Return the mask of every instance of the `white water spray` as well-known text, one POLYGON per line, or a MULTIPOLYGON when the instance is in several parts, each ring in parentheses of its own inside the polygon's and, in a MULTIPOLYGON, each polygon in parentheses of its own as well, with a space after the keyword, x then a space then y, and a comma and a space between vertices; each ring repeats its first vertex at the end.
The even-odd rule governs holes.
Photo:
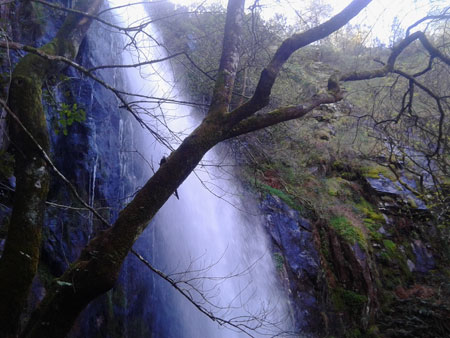
MULTIPOLYGON (((200 165, 178 189, 179 200, 173 195, 156 216, 154 220, 137 244, 139 249, 155 267, 170 275, 186 293, 194 299, 198 305, 212 316, 228 321, 230 325, 221 326, 202 313, 165 281, 156 277, 147 300, 151 315, 152 337, 243 337, 242 329, 253 336, 276 335, 290 328, 288 319, 287 300, 279 285, 265 234, 259 217, 251 215, 252 203, 247 201, 246 205, 247 213, 242 212, 244 202, 235 194, 239 188, 225 172, 213 167, 200 165)), ((136 97, 129 96, 130 101, 140 101, 138 111, 150 128, 169 141, 169 146, 165 147, 146 131, 139 139, 140 146, 138 150, 149 162, 144 164, 149 177, 157 169, 162 156, 170 153, 170 147, 176 148, 184 137, 200 123, 190 115, 190 110, 184 106, 136 97)), ((159 64, 127 69, 128 87, 124 90, 140 95, 184 101, 176 89, 171 68, 166 64, 159 64)), ((153 28, 147 26, 141 33, 133 34, 137 48, 130 46, 122 54, 124 64, 135 64, 165 57, 161 47, 156 47, 155 40, 160 40, 153 28)), ((121 26, 137 26, 149 19, 144 5, 139 4, 116 10, 117 20, 121 26)), ((218 163, 226 149, 222 146, 222 153, 217 148, 205 155, 204 164, 218 163)), ((110 7, 123 6, 123 1, 109 0, 110 7)), ((150 273, 146 268, 142 266, 143 273, 150 273)))

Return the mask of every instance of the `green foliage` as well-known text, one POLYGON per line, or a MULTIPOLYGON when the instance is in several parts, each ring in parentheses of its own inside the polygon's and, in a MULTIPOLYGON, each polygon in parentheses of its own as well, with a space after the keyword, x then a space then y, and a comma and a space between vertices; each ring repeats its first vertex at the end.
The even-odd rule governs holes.
POLYGON ((84 109, 77 107, 79 106, 75 103, 71 105, 64 103, 62 103, 57 111, 58 117, 54 126, 55 133, 58 134, 61 132, 66 136, 68 135, 68 128, 75 123, 80 123, 86 121, 86 113, 84 109))
POLYGON ((69 128, 75 123, 83 123, 86 119, 86 111, 76 103, 70 103, 74 101, 70 90, 63 91, 63 100, 58 100, 54 91, 51 86, 54 86, 57 82, 59 85, 71 79, 63 74, 59 74, 58 76, 53 77, 51 83, 47 83, 42 93, 42 99, 56 114, 52 118, 51 124, 54 131, 57 135, 61 133, 65 136, 67 136, 69 132, 69 128), (67 101, 65 102, 59 102, 61 101, 67 101))
POLYGON ((329 221, 330 224, 343 239, 351 244, 358 243, 363 249, 367 249, 367 242, 361 230, 353 225, 346 217, 342 216, 334 216, 329 221))

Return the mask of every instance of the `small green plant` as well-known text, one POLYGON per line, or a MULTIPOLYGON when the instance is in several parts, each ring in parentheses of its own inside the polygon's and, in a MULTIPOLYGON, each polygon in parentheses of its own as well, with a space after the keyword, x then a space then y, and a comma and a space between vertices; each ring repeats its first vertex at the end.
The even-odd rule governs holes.
POLYGON ((284 265, 284 257, 279 253, 275 253, 273 254, 273 258, 275 265, 276 269, 279 271, 281 271, 283 269, 284 265))
POLYGON ((76 122, 80 123, 86 121, 86 113, 84 109, 77 107, 79 106, 75 103, 71 105, 64 103, 62 103, 57 111, 58 115, 58 118, 56 122, 55 129, 55 133, 58 134, 61 132, 66 136, 68 135, 68 129, 72 124, 76 122))

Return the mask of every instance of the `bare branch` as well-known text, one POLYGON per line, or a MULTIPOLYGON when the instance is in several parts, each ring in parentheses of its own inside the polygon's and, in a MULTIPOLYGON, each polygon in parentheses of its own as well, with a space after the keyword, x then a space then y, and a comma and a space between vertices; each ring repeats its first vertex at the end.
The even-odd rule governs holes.
POLYGON ((280 108, 265 114, 252 116, 238 123, 230 132, 226 134, 226 139, 230 138, 261 129, 265 128, 269 126, 295 119, 301 118, 309 112, 323 104, 335 103, 343 99, 343 94, 339 92, 337 93, 329 93, 318 94, 314 96, 309 100, 300 105, 284 107, 280 108))
POLYGON ((447 7, 442 13, 438 15, 428 15, 418 20, 407 28, 406 32, 406 36, 409 36, 412 29, 416 27, 422 23, 426 21, 437 20, 450 19, 450 15, 446 14, 450 11, 450 7, 447 7))
MULTIPOLYGON (((180 276, 176 279, 156 268, 134 249, 132 247, 131 253, 149 269, 167 282, 186 299, 198 310, 212 320, 222 326, 226 326, 239 331, 252 338, 256 334, 269 335, 273 337, 288 333, 283 331, 277 322, 269 321, 268 317, 270 310, 263 309, 257 314, 247 313, 249 314, 228 318, 224 318, 213 313, 213 309, 227 311, 231 309, 233 300, 226 306, 215 304, 212 303, 208 296, 211 291, 217 287, 217 285, 208 290, 201 289, 193 283, 200 281, 211 280, 220 284, 228 279, 239 277, 247 271, 238 272, 225 276, 213 276, 215 277, 201 276, 189 277, 185 274, 193 272, 188 270, 184 272, 175 274, 180 276), (195 299, 194 295, 200 296, 200 301, 195 299), (203 304, 209 305, 212 308, 206 308, 203 304)), ((194 272, 207 272, 213 265, 196 271, 194 272)), ((241 292, 236 298, 240 296, 241 292)))
MULTIPOLYGON (((353 72, 346 74, 340 75, 340 81, 357 81, 383 77, 387 75, 388 73, 392 73, 394 69, 396 60, 399 56, 410 44, 416 40, 420 40, 425 49, 427 50, 432 58, 437 58, 439 59, 448 65, 450 65, 450 57, 445 55, 428 40, 423 32, 417 31, 404 39, 397 45, 393 48, 391 53, 386 64, 382 68, 374 70, 368 71, 357 72, 353 72)), ((417 73, 420 75, 422 73, 417 73)))
POLYGON ((230 115, 229 122, 232 127, 238 122, 250 116, 264 107, 269 103, 269 99, 273 85, 282 67, 292 54, 299 49, 323 38, 336 31, 346 24, 369 4, 372 0, 354 0, 342 11, 324 23, 305 32, 296 34, 284 41, 275 54, 269 64, 262 72, 257 86, 255 90, 254 94, 250 100, 235 110, 230 115))

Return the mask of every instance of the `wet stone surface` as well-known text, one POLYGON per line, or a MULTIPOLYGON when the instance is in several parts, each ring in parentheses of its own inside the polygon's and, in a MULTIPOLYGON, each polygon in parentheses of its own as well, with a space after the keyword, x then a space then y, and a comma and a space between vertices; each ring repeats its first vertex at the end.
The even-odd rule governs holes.
POLYGON ((295 319, 298 329, 306 334, 311 334, 321 331, 317 319, 320 314, 319 305, 316 292, 318 288, 317 282, 320 269, 320 264, 319 255, 315 247, 312 230, 312 226, 309 221, 302 217, 298 211, 291 208, 278 198, 267 194, 261 204, 261 209, 266 221, 265 226, 272 239, 273 247, 273 251, 282 255, 284 260, 284 266, 287 272, 295 319))

